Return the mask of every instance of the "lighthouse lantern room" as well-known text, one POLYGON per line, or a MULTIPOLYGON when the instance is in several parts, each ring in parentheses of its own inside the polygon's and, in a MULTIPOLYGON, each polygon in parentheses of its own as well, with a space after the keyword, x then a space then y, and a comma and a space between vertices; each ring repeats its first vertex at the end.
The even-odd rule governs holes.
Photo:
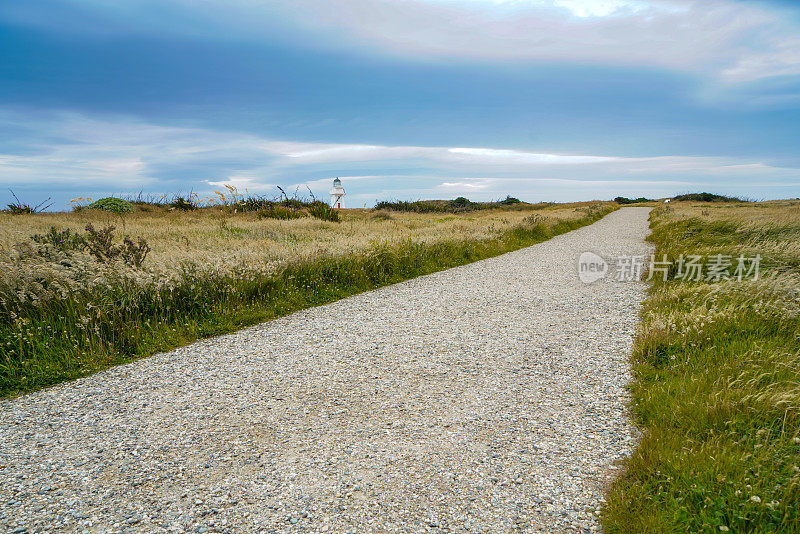
POLYGON ((338 209, 344 209, 344 203, 343 198, 346 194, 341 184, 341 180, 337 177, 333 182, 333 187, 330 191, 331 198, 330 203, 330 207, 338 209))

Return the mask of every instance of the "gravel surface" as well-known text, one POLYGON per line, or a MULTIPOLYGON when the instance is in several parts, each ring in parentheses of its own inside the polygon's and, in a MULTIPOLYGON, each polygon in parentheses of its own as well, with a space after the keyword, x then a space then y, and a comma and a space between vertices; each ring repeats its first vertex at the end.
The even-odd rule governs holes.
POLYGON ((359 295, 227 335, 203 341, 0 404, 0 528, 10 532, 68 531, 73 532, 553 532, 594 530, 604 482, 614 473, 614 461, 628 453, 636 438, 626 415, 628 358, 645 284, 601 281, 586 286, 577 279, 578 254, 589 249, 606 255, 647 254, 647 208, 624 208, 590 226, 522 250, 359 295))

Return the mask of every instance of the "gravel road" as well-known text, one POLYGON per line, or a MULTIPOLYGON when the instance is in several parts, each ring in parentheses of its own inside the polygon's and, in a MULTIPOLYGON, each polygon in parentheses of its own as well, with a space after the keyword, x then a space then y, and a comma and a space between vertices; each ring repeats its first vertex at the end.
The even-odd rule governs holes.
POLYGON ((624 208, 590 226, 516 252, 390 286, 128 364, 0 404, 0 528, 10 532, 70 531, 74 532, 555 532, 596 530, 603 484, 636 440, 626 416, 628 358, 645 284, 602 280, 586 286, 577 279, 577 257, 587 249, 611 256, 649 253, 647 208, 624 208))

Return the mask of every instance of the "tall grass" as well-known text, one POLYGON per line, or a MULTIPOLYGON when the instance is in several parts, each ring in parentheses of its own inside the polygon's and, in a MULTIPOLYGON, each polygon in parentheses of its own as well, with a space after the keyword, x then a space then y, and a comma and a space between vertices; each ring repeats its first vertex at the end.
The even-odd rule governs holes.
POLYGON ((759 279, 731 280, 712 283, 655 279, 642 314, 642 322, 634 347, 633 413, 643 432, 641 443, 626 463, 622 474, 611 487, 603 516, 604 529, 609 533, 714 532, 800 532, 800 276, 798 247, 800 202, 772 202, 744 206, 681 205, 654 210, 651 219, 657 258, 683 255, 759 254, 765 258, 759 279))
MULTIPOLYGON (((131 270, 122 265, 92 267, 91 276, 77 283, 64 275, 65 271, 82 277, 89 267, 66 267, 59 262, 77 262, 77 256, 65 256, 58 250, 46 249, 54 260, 31 281, 28 267, 22 266, 18 280, 7 274, 0 278, 0 348, 0 394, 7 396, 40 388, 208 336, 227 332, 301 309, 413 277, 497 255, 548 239, 553 236, 596 221, 615 207, 605 203, 567 208, 553 216, 524 221, 499 233, 490 232, 480 239, 470 232, 450 233, 450 238, 431 241, 412 239, 413 233, 401 233, 399 239, 386 239, 366 247, 352 247, 336 253, 323 252, 292 257, 269 270, 242 268, 211 269, 204 264, 185 262, 173 268, 167 283, 148 270, 131 270), (33 284, 20 290, 21 283, 33 284)), ((245 230, 224 220, 215 231, 233 240, 245 230)), ((375 222, 363 217, 364 225, 398 225, 394 219, 375 222)), ((355 233, 358 227, 339 224, 336 231, 355 233)), ((284 224, 308 224, 300 219, 279 223, 284 224)), ((416 217, 415 224, 436 222, 416 217)), ((316 221, 324 230, 331 223, 316 221)), ((453 228, 448 220, 440 228, 453 228)), ((254 218, 251 224, 267 224, 254 218)), ((487 224, 492 218, 484 218, 482 224, 487 224)), ((21 255, 10 259, 20 262, 21 255)))
MULTIPOLYGON (((284 264, 325 254, 341 254, 346 251, 363 251, 381 243, 407 241, 432 243, 452 239, 495 239, 522 222, 530 211, 485 210, 460 214, 422 214, 406 212, 392 212, 390 217, 381 216, 381 210, 341 210, 339 224, 307 216, 300 208, 280 204, 254 211, 230 210, 223 206, 202 207, 188 211, 151 206, 144 212, 139 205, 136 212, 122 215, 86 209, 71 213, 47 213, 17 216, 0 213, 0 284, 19 275, 19 285, 34 278, 54 279, 55 283, 73 289, 89 278, 89 270, 98 278, 106 277, 89 263, 76 262, 53 273, 52 263, 19 262, 20 246, 30 242, 33 234, 47 234, 51 227, 80 233, 90 224, 97 228, 115 225, 118 233, 143 238, 152 249, 147 258, 146 269, 134 274, 138 278, 152 278, 163 284, 172 283, 188 263, 203 271, 233 274, 241 271, 271 273, 284 264)), ((583 210, 598 203, 574 203, 548 206, 536 212, 550 221, 583 217, 583 210)))

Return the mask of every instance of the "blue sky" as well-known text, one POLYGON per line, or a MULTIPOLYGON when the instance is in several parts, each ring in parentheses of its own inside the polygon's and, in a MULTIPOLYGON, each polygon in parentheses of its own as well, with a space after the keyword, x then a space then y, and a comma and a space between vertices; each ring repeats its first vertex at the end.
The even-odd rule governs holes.
POLYGON ((0 201, 9 201, 8 188, 30 203, 51 196, 62 210, 70 198, 139 192, 208 192, 229 183, 252 193, 274 195, 278 184, 291 190, 308 187, 323 197, 334 175, 342 177, 350 206, 372 205, 376 200, 467 197, 480 201, 513 195, 529 201, 611 198, 618 195, 660 197, 701 190, 763 198, 800 197, 800 7, 794 2, 709 0, 210 0, 41 0, 0 3, 0 201))

